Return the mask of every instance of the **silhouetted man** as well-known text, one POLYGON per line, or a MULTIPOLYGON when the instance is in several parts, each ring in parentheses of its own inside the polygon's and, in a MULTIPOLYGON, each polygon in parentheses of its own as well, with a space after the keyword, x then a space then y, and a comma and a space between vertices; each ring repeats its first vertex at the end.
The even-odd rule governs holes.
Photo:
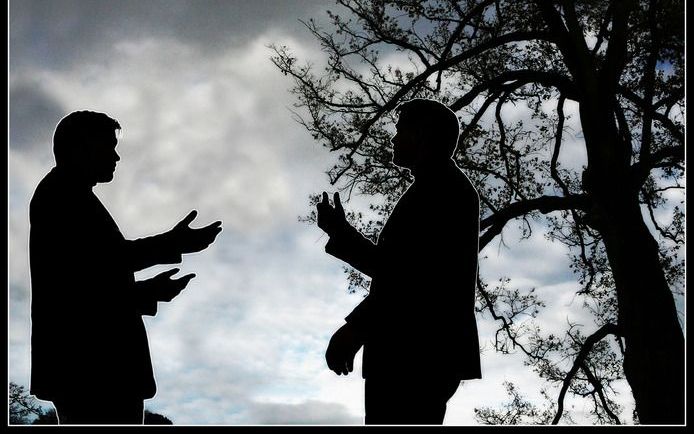
POLYGON ((143 400, 155 396, 155 385, 146 332, 141 315, 156 315, 158 301, 170 301, 186 286, 194 274, 172 279, 178 269, 169 270, 147 280, 135 281, 134 272, 154 265, 180 263, 182 254, 203 250, 212 243, 221 229, 221 222, 216 222, 198 230, 189 227, 197 212, 192 212, 167 233, 136 240, 126 240, 109 213, 91 189, 97 184, 111 181, 119 158, 116 149, 119 123, 102 112, 80 111, 69 114, 58 123, 53 137, 56 165, 37 186, 30 207, 30 254, 32 297, 32 354, 31 393, 40 399, 53 401, 61 424, 141 424, 143 420, 143 400))
POLYGON ((330 237, 325 250, 372 278, 369 295, 346 318, 346 322, 331 338, 326 354, 327 365, 339 375, 352 372, 354 355, 363 346, 363 376, 365 380, 365 424, 442 424, 447 402, 463 379, 481 378, 478 339, 474 310, 479 228, 479 199, 475 189, 451 158, 456 147, 459 130, 457 116, 445 106, 432 100, 414 99, 400 105, 396 133, 392 139, 394 164, 409 169, 415 180, 399 200, 379 235, 378 244, 373 244, 347 222, 338 194, 334 195, 334 207, 330 206, 326 192, 318 206, 318 224, 330 237))

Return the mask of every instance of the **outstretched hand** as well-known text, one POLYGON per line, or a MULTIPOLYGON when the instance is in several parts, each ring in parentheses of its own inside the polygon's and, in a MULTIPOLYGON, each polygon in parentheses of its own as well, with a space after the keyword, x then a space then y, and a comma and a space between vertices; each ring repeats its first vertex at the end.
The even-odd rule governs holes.
POLYGON ((195 275, 193 272, 177 279, 170 278, 180 270, 176 268, 161 273, 152 278, 147 280, 148 288, 152 297, 158 301, 169 302, 181 292, 195 275))
POLYGON ((348 375, 348 373, 353 371, 354 358, 362 345, 352 327, 347 323, 335 332, 330 340, 325 357, 329 368, 339 375, 348 375))
POLYGON ((349 224, 346 219, 344 210, 342 206, 338 192, 334 192, 334 207, 330 205, 327 192, 323 192, 322 197, 322 201, 317 204, 317 225, 320 228, 330 236, 332 236, 341 231, 349 224))
POLYGON ((197 217, 197 211, 193 210, 184 218, 178 223, 169 232, 174 244, 181 253, 191 253, 203 250, 209 246, 215 239, 222 229, 221 225, 222 221, 217 221, 205 227, 196 229, 189 227, 190 223, 197 217))

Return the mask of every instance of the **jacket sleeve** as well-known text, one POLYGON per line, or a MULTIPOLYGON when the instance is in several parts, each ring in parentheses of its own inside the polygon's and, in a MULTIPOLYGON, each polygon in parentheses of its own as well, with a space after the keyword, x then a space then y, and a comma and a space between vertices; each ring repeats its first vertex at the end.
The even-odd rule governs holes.
POLYGON ((157 314, 158 302, 154 296, 148 290, 147 285, 145 281, 136 281, 133 285, 137 312, 141 315, 155 316, 157 314))
POLYGON ((372 297, 371 295, 367 295, 361 303, 355 307, 351 313, 345 318, 345 321, 352 326, 361 340, 364 340, 368 332, 371 315, 372 297))
MULTIPOLYGON (((333 235, 325 247, 325 251, 331 255, 347 263, 362 273, 372 277, 378 272, 380 262, 378 245, 364 237, 361 233, 351 226, 349 226, 343 232, 333 235)), ((359 337, 362 339, 366 336, 370 316, 372 301, 372 295, 368 295, 345 319, 354 329, 359 337)))
POLYGON ((173 264, 182 262, 182 255, 170 241, 166 233, 134 240, 126 240, 125 245, 125 249, 129 267, 133 271, 138 271, 159 264, 173 264))
POLYGON ((335 257, 342 260, 361 272, 371 277, 373 277, 379 266, 378 246, 366 238, 358 231, 354 227, 350 226, 343 231, 332 236, 324 248, 326 252, 335 257))

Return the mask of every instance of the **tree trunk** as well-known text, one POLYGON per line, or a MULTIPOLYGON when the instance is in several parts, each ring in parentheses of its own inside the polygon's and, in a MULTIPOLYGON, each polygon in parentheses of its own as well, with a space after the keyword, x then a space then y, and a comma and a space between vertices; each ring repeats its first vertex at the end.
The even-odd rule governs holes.
POLYGON ((635 400, 639 421, 644 424, 684 424, 684 336, 679 324, 675 303, 659 261, 658 245, 645 224, 635 195, 627 194, 624 200, 615 199, 603 208, 609 217, 603 220, 602 233, 617 292, 619 311, 619 325, 623 333, 625 341, 624 370, 635 400))
POLYGON ((612 93, 589 71, 584 74, 591 79, 583 90, 583 98, 579 108, 588 154, 588 168, 584 174, 583 187, 590 195, 593 207, 588 217, 603 238, 617 293, 619 325, 625 341, 624 371, 633 393, 639 421, 644 424, 684 424, 684 336, 679 324, 675 303, 660 262, 657 242, 646 225, 639 205, 638 190, 631 184, 630 173, 632 143, 619 134, 614 115, 617 102, 612 93))

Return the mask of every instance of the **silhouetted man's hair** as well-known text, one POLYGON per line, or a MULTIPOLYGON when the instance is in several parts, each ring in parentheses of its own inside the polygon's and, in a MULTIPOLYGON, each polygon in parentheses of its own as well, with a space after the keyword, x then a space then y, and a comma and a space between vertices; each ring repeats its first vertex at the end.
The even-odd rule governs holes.
POLYGON ((427 136, 431 138, 431 144, 443 144, 442 152, 446 152, 447 157, 451 157, 456 149, 460 126, 457 117, 454 112, 445 105, 439 102, 433 100, 417 98, 404 102, 397 106, 396 109, 402 122, 416 125, 422 129, 427 136))
POLYGON ((73 161, 83 153, 87 146, 93 145, 90 141, 109 132, 114 132, 121 129, 120 124, 114 119, 103 113, 90 111, 77 111, 69 114, 60 120, 55 130, 53 137, 53 150, 57 165, 64 164, 69 161, 73 161))

